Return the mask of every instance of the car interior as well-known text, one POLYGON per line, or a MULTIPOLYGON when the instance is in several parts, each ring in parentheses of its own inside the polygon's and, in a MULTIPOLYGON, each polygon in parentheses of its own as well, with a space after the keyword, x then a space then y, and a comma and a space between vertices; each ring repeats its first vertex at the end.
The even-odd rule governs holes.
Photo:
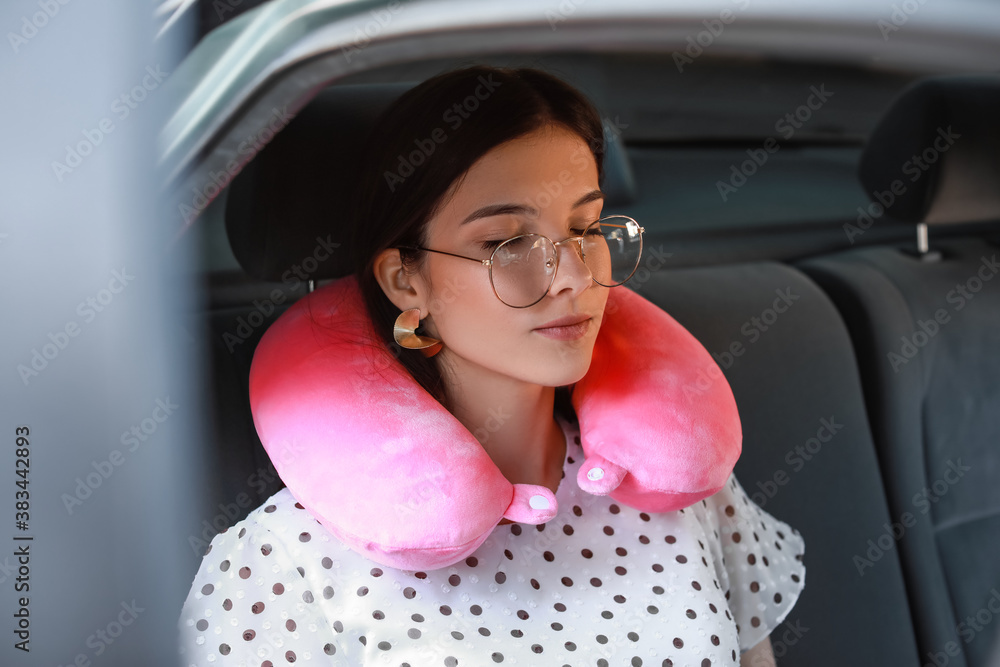
MULTIPOLYGON (((607 146, 604 212, 630 215, 646 228, 644 257, 627 286, 670 313, 712 353, 734 392, 743 425, 743 451, 734 472, 755 504, 799 530, 805 541, 806 587, 789 617, 769 636, 779 665, 1000 665, 1000 400, 1000 195, 1000 74, 916 74, 838 66, 706 57, 685 77, 663 78, 669 55, 592 54, 481 58, 475 62, 537 66, 564 77, 594 100, 604 119, 607 146)), ((283 486, 257 438, 248 402, 248 375, 255 346, 267 328, 296 298, 351 271, 346 251, 346 210, 366 138, 381 110, 414 84, 459 62, 428 60, 358 72, 321 88, 221 192, 193 227, 189 242, 200 244, 203 337, 210 341, 212 477, 219 481, 208 492, 203 525, 216 532, 238 521, 283 486)))

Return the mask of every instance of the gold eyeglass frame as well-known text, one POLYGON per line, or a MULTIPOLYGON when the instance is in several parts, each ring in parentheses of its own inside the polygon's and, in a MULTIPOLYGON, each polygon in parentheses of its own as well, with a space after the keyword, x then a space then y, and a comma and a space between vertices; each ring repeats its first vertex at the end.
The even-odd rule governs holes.
POLYGON ((457 257, 477 262, 488 268, 490 284, 495 296, 503 303, 509 307, 516 308, 525 308, 533 306, 542 300, 548 293, 558 271, 560 253, 558 246, 571 241, 577 241, 581 258, 586 265, 583 243, 587 234, 591 228, 602 223, 614 227, 627 228, 629 223, 623 224, 606 223, 605 221, 615 218, 625 218, 638 228, 639 246, 639 253, 636 260, 636 265, 625 279, 612 285, 606 285, 598 281, 591 275, 595 283, 607 287, 614 287, 622 285, 629 280, 638 268, 643 249, 643 234, 645 230, 632 217, 621 215, 610 215, 601 218, 589 224, 584 230, 582 234, 569 237, 562 241, 556 242, 541 234, 531 233, 520 234, 503 241, 492 251, 490 258, 482 259, 460 255, 454 253, 427 248, 420 246, 394 246, 399 249, 422 250, 457 257), (550 281, 542 295, 535 301, 525 306, 513 306, 498 296, 493 279, 492 270, 496 253, 506 245, 521 238, 530 236, 545 239, 554 249, 555 267, 551 274, 550 281))

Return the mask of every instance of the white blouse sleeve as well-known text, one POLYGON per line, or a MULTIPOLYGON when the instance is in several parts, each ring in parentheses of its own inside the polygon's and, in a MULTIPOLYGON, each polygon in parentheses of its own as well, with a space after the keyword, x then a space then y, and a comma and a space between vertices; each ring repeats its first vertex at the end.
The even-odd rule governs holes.
POLYGON ((736 624, 741 653, 750 649, 770 634, 786 617, 798 599, 805 584, 804 541, 798 530, 777 519, 750 500, 732 473, 723 488, 712 496, 694 506, 705 528, 714 558, 716 572, 736 624))
POLYGON ((184 666, 199 667, 218 665, 237 667, 277 666, 300 662, 349 667, 337 636, 317 602, 325 595, 323 590, 312 591, 305 575, 292 559, 289 548, 277 534, 257 521, 259 508, 244 520, 215 536, 204 556, 178 620, 180 635, 179 652, 184 666))

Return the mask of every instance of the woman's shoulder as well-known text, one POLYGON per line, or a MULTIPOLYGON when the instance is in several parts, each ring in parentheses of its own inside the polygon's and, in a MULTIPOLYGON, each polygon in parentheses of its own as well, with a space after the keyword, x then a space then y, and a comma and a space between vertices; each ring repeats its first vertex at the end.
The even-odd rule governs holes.
POLYGON ((232 563, 235 556, 244 561, 257 560, 263 565, 265 560, 269 571, 277 571, 279 566, 290 570, 302 570, 298 563, 321 554, 342 554, 345 560, 357 560, 362 563, 370 562, 362 555, 353 551, 308 511, 295 497, 286 486, 275 493, 255 508, 242 520, 216 535, 202 557, 210 569, 212 562, 218 561, 218 567, 224 567, 226 563, 232 563), (268 558, 274 552, 279 558, 268 558))
POLYGON ((741 544, 744 537, 752 536, 754 542, 772 544, 776 550, 783 550, 794 555, 800 563, 804 552, 804 540, 799 530, 766 511, 749 497, 733 472, 719 491, 692 506, 692 510, 712 528, 714 537, 721 540, 724 536, 729 538, 729 544, 741 544))
POLYGON ((296 501, 287 487, 283 487, 250 511, 245 517, 215 534, 201 556, 206 560, 210 554, 217 553, 223 548, 232 548, 249 543, 259 533, 278 529, 296 521, 296 501))
POLYGON ((339 543, 297 501, 285 487, 271 496, 240 521, 214 537, 204 555, 178 619, 180 637, 179 648, 184 664, 207 664, 224 658, 225 664, 261 664, 269 655, 275 664, 295 661, 321 655, 328 656, 338 653, 338 645, 329 634, 330 620, 322 602, 332 598, 335 583, 334 562, 326 553, 340 553, 339 543))
POLYGON ((753 646, 784 620, 795 605, 805 585, 805 541, 799 530, 764 510, 747 495, 733 472, 719 491, 689 508, 705 529, 713 556, 714 566, 741 634, 741 646, 753 646))

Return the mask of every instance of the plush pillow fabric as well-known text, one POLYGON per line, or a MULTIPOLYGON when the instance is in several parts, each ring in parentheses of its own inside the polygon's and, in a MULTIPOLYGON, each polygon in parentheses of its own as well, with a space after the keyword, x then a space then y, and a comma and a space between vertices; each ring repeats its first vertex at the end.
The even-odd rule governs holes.
MULTIPOLYGON (((547 487, 509 483, 470 432, 414 380, 374 332, 353 274, 320 288, 292 305, 264 334, 253 356, 248 394, 256 430, 276 470, 295 498, 338 538, 373 561, 406 570, 440 569, 463 559, 479 547, 502 518, 535 525, 552 519, 559 510, 554 495, 547 487)), ((578 480, 582 488, 646 511, 667 511, 685 507, 720 490, 741 454, 741 426, 732 391, 709 353, 666 312, 625 287, 611 288, 589 371, 571 392, 587 457, 578 480)))
POLYGON ((667 313, 633 291, 620 287, 611 289, 588 373, 573 387, 572 401, 580 423, 582 445, 587 457, 579 472, 578 483, 584 491, 600 495, 606 494, 627 505, 648 512, 664 512, 684 508, 719 491, 731 473, 741 452, 742 432, 737 407, 730 387, 711 354, 685 329, 667 313))

